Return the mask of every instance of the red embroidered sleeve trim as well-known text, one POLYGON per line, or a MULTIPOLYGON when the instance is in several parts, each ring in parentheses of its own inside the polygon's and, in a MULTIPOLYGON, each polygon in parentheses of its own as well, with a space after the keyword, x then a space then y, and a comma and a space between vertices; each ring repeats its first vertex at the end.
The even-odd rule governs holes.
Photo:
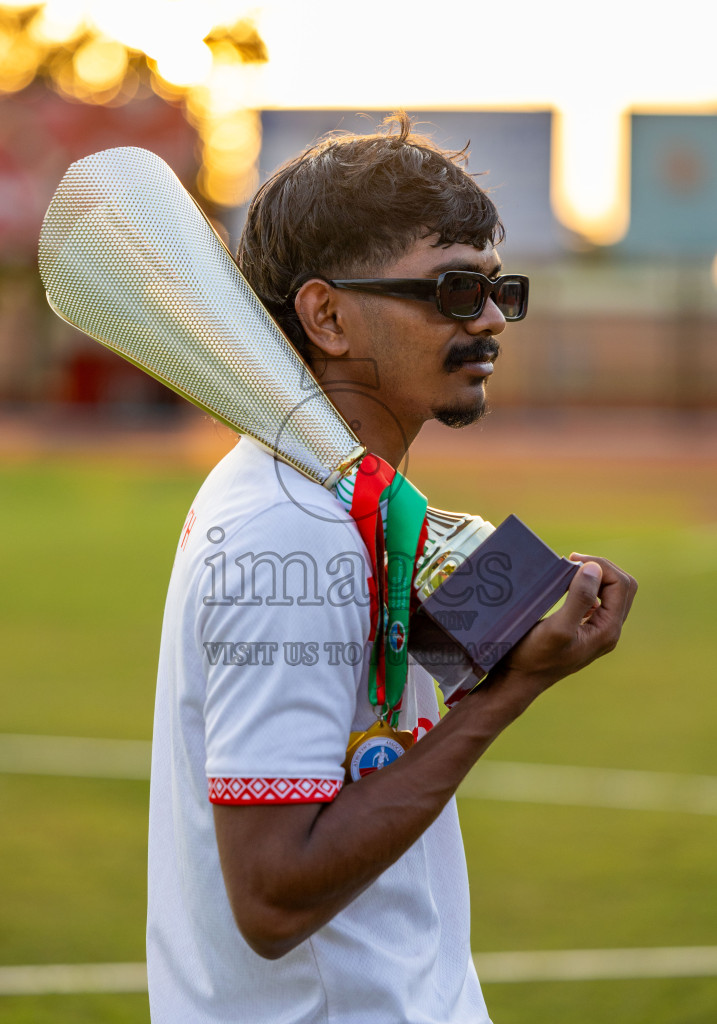
POLYGON ((329 802, 335 799, 343 784, 342 780, 295 778, 231 778, 208 778, 209 802, 216 804, 243 805, 304 803, 315 802, 329 802))

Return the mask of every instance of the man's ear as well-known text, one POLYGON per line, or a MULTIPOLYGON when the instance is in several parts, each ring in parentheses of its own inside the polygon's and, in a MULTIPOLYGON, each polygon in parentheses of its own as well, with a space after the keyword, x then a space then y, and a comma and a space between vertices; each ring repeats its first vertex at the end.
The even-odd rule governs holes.
POLYGON ((342 326, 342 318, 339 312, 339 293, 324 280, 319 278, 313 278, 302 285, 295 297, 295 308, 304 330, 310 342, 327 355, 334 357, 345 355, 348 350, 348 341, 342 326))

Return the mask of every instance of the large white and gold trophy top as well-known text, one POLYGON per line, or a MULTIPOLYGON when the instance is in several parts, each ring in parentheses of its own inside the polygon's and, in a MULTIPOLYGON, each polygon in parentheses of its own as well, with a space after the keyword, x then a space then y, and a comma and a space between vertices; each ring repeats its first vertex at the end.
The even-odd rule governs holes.
POLYGON ((158 379, 236 431, 249 435, 316 482, 329 487, 366 451, 332 405, 326 399, 303 362, 240 273, 235 262, 210 223, 166 163, 147 150, 126 147, 102 151, 72 164, 60 184, 44 219, 39 248, 39 267, 51 306, 63 318, 158 379))

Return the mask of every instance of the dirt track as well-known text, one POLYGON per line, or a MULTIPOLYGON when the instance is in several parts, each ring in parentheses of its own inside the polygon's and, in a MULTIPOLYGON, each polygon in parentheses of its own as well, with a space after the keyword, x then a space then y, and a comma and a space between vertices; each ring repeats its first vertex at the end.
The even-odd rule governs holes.
MULTIPOLYGON (((543 459, 644 461, 717 463, 717 410, 683 411, 587 408, 544 410, 499 410, 491 413, 480 425, 457 431, 429 422, 411 449, 412 460, 437 459, 458 463, 476 456, 522 461, 543 459)), ((12 461, 67 454, 107 459, 128 458, 208 467, 233 445, 234 434, 189 406, 171 420, 133 420, 128 416, 110 417, 97 411, 37 407, 12 412, 0 411, 0 460, 12 461)))

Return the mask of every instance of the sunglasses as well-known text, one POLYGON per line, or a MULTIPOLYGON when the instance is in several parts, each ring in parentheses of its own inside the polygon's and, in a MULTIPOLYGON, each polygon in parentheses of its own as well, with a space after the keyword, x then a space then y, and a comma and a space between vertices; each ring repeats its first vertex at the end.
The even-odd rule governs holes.
POLYGON ((492 280, 481 273, 455 270, 442 273, 437 279, 392 279, 388 278, 343 280, 332 280, 327 283, 337 288, 384 295, 396 298, 434 301, 439 312, 448 318, 461 321, 476 319, 481 315, 490 296, 507 321, 523 320, 527 312, 529 281, 527 275, 504 275, 492 280))

